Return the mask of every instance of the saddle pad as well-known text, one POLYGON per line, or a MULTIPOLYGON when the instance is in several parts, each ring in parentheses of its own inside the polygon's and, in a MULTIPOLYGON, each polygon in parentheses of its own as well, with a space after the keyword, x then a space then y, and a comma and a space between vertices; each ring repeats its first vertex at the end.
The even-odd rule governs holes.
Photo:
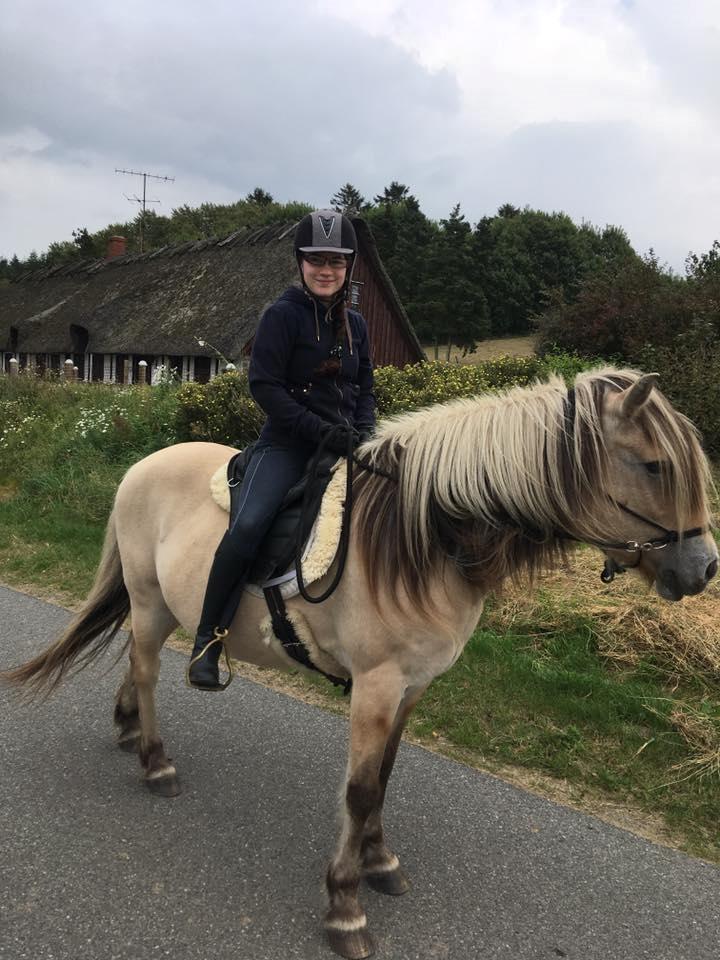
MULTIPOLYGON (((340 460, 333 471, 333 475, 323 496, 319 511, 303 550, 302 559, 302 571, 305 584, 313 583, 327 573, 334 559, 339 544, 346 487, 346 461, 340 460)), ((296 596, 299 592, 294 566, 282 577, 276 577, 264 584, 246 584, 245 590, 255 596, 263 597, 263 587, 272 584, 278 584, 282 596, 286 599, 296 596)), ((218 468, 210 481, 210 492, 217 506, 230 513, 230 493, 227 482, 227 461, 218 468)))

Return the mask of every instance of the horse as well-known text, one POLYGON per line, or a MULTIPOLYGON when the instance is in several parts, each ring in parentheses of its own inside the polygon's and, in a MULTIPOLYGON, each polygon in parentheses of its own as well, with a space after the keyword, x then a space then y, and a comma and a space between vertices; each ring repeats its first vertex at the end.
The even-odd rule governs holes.
MULTIPOLYGON (((298 598, 287 600, 288 610, 339 674, 352 678, 349 750, 342 800, 342 827, 325 879, 329 904, 323 925, 332 950, 351 960, 370 956, 375 946, 358 895, 361 879, 384 894, 403 895, 410 885, 397 857, 384 842, 382 813, 386 790, 406 720, 431 681, 454 664, 477 625, 485 598, 508 578, 530 577, 557 564, 578 543, 594 544, 616 568, 632 568, 670 602, 701 592, 717 571, 718 553, 710 531, 709 468, 694 427, 660 392, 655 375, 607 367, 579 373, 570 389, 560 379, 440 404, 384 420, 373 438, 356 450, 352 480, 353 506, 344 572, 334 593, 320 605, 298 598)), ((177 771, 166 755, 158 729, 154 693, 163 643, 178 625, 195 633, 211 559, 228 519, 209 496, 209 480, 235 451, 219 444, 187 443, 162 449, 131 466, 118 488, 95 581, 87 600, 61 637, 43 653, 2 676, 31 695, 47 693, 106 649, 129 615, 129 668, 116 696, 114 717, 121 747, 138 749, 145 783, 157 794, 177 795, 177 771)), ((261 665, 296 668, 280 646, 261 639, 259 624, 266 613, 263 599, 245 592, 224 643, 231 657, 261 665)), ((321 591, 332 575, 332 569, 318 584, 321 591)))

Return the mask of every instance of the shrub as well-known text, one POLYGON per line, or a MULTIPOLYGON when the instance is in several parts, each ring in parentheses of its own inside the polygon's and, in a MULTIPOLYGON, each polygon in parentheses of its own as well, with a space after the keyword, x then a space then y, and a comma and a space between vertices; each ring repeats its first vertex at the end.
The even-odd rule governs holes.
POLYGON ((571 382, 577 372, 590 366, 591 362, 574 354, 554 353, 541 358, 505 356, 474 366, 436 361, 407 365, 403 368, 383 367, 375 370, 375 391, 378 407, 378 416, 382 417, 463 396, 473 396, 492 389, 505 389, 514 385, 525 386, 537 380, 546 379, 551 372, 556 372, 571 382))
MULTIPOLYGON (((170 382, 151 388, 90 385, 30 376, 0 377, 0 482, 16 487, 42 513, 59 505, 92 521, 107 517, 117 485, 125 469, 151 452, 180 440, 207 440, 242 447, 257 437, 264 418, 249 393, 246 375, 232 371, 205 384, 189 383, 179 386, 170 382)), ((584 364, 578 357, 560 354, 538 358, 502 357, 476 367, 438 362, 409 365, 402 369, 386 367, 376 370, 376 389, 379 417, 451 399, 533 381, 555 369, 571 378, 584 364)))
POLYGON ((16 486, 41 514, 59 504, 90 519, 102 519, 108 514, 121 473, 133 463, 152 452, 176 440, 172 424, 176 391, 157 391, 135 387, 122 388, 66 382, 21 374, 15 377, 0 377, 0 480, 16 486))
POLYGON ((705 449, 716 456, 720 455, 720 344, 713 326, 698 321, 676 339, 672 347, 648 347, 642 353, 640 361, 643 368, 657 372, 660 376, 660 387, 678 409, 693 421, 701 432, 705 449))
POLYGON ((258 436, 264 417, 249 393, 247 376, 235 371, 222 374, 206 384, 186 383, 177 392, 177 406, 174 421, 175 434, 178 440, 199 440, 216 442, 242 448, 258 436))
POLYGON ((691 315, 689 291, 685 281, 664 272, 651 256, 645 260, 630 261, 617 273, 597 273, 585 280, 575 301, 571 303, 556 299, 538 320, 540 350, 556 347, 594 357, 618 357, 635 364, 644 348, 650 344, 669 345, 691 315))

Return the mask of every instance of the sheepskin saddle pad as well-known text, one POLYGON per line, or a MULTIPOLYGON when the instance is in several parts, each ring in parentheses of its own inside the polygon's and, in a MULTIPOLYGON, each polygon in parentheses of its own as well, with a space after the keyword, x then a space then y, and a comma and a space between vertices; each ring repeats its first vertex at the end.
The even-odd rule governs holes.
MULTIPOLYGON (((306 485, 309 479, 307 475, 289 491, 271 528, 261 546, 252 568, 245 590, 259 597, 263 597, 263 587, 278 586, 282 596, 287 599, 299 593, 295 564, 296 543, 300 532, 304 546, 302 552, 302 570, 304 583, 309 584, 319 579, 327 573, 336 554, 340 538, 346 486, 346 462, 332 455, 320 461, 309 492, 305 516, 301 516, 306 485)), ((217 505, 230 513, 229 524, 233 521, 238 503, 238 496, 243 476, 252 451, 248 447, 218 469, 210 481, 211 494, 217 505)))

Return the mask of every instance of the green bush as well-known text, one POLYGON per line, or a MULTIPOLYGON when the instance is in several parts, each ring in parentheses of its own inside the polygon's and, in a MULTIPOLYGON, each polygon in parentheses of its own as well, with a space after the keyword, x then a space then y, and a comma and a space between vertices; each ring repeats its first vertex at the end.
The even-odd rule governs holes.
POLYGON ((177 390, 66 383, 55 378, 41 378, 22 374, 15 377, 0 377, 0 481, 18 488, 40 513, 59 504, 90 519, 100 519, 107 515, 118 483, 125 469, 148 454, 175 441, 173 422, 177 390))
POLYGON ((684 333, 678 336, 673 347, 646 347, 640 359, 642 369, 657 372, 660 376, 660 387, 678 409, 694 422, 702 434, 704 449, 715 456, 720 455, 720 344, 713 326, 697 321, 684 333))
POLYGON ((383 367, 375 370, 375 391, 378 408, 378 416, 382 417, 463 396, 473 396, 492 389, 505 389, 514 385, 525 386, 537 380, 547 379, 550 373, 556 372, 570 382, 579 371, 590 367, 590 362, 572 354, 554 353, 541 358, 505 356, 474 366, 436 361, 407 365, 403 368, 383 367))
POLYGON ((247 376, 238 372, 229 372, 216 377, 207 384, 185 383, 178 391, 174 423, 175 433, 178 441, 202 440, 220 443, 242 448, 258 436, 264 417, 249 393, 247 376))

